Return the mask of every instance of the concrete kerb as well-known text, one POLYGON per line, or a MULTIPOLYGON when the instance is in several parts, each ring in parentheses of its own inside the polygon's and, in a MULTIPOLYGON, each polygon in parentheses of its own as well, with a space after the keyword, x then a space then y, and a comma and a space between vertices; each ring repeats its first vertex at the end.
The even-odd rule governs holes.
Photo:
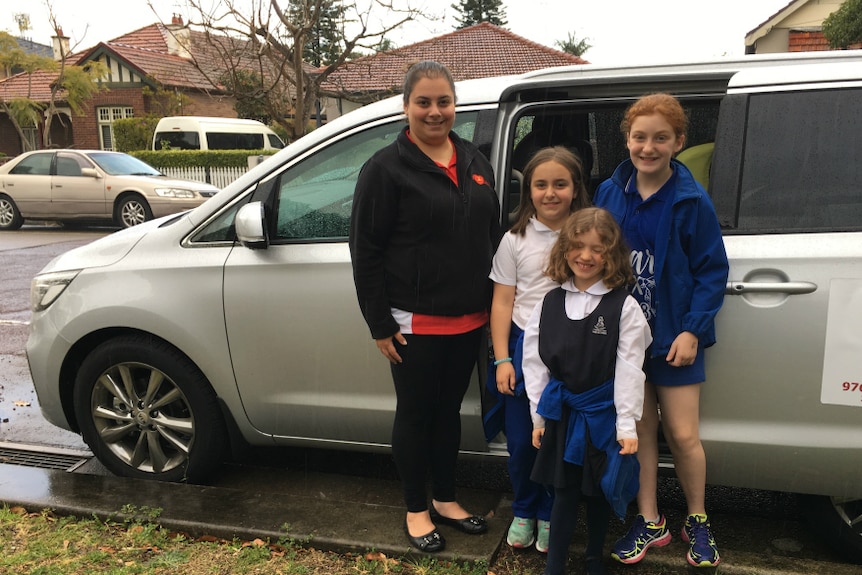
MULTIPOLYGON (((9 506, 20 506, 31 511, 49 509, 58 514, 118 521, 148 519, 170 530, 183 533, 193 538, 208 536, 229 540, 287 540, 326 551, 360 553, 373 550, 394 557, 420 557, 425 555, 409 547, 402 531, 404 510, 401 503, 386 505, 310 496, 279 494, 264 491, 252 492, 242 489, 171 483, 49 470, 0 463, 0 500, 9 506), (154 519, 149 513, 158 511, 154 519)), ((444 527, 441 531, 447 539, 447 549, 432 556, 444 560, 492 563, 496 557, 511 518, 492 510, 489 516, 489 531, 483 535, 469 536, 444 527)))

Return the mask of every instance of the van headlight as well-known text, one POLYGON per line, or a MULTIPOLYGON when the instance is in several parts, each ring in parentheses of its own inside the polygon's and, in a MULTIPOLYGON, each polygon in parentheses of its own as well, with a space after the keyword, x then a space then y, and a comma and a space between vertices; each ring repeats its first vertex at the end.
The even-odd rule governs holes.
POLYGON ((176 198, 195 198, 195 192, 191 190, 187 189, 177 188, 155 188, 154 191, 157 195, 161 197, 176 198))
POLYGON ((73 270, 69 271, 56 272, 39 275, 32 280, 30 293, 31 311, 36 312, 47 309, 63 292, 66 288, 80 272, 82 270, 73 270))

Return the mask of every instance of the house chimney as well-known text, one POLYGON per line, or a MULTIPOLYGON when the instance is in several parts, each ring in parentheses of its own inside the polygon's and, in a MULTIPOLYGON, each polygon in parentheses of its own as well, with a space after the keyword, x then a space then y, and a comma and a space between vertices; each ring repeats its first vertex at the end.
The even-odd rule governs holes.
POLYGON ((53 46, 53 59, 56 61, 60 61, 69 56, 70 48, 69 37, 65 36, 61 27, 58 26, 56 30, 57 34, 52 36, 53 46))
POLYGON ((177 56, 190 59, 191 55, 190 49, 191 45, 190 29, 184 23, 182 16, 177 13, 173 14, 171 24, 166 26, 167 30, 166 41, 168 53, 177 56))

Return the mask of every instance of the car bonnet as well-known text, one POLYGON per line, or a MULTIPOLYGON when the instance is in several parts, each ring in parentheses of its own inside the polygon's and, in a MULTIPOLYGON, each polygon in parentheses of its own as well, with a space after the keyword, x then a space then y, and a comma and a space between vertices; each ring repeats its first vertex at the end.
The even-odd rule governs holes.
POLYGON ((39 274, 61 271, 109 266, 119 261, 128 254, 137 243, 152 230, 163 224, 163 218, 154 220, 115 232, 85 245, 73 249, 58 256, 52 260, 41 270, 39 274))

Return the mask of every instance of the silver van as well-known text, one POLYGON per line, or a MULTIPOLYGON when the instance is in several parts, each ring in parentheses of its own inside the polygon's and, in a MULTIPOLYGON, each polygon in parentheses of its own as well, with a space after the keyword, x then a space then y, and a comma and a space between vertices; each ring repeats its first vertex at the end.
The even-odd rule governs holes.
MULTIPOLYGON (((168 480, 200 478, 227 456, 228 438, 258 445, 304 445, 361 450, 388 450, 395 401, 387 364, 380 358, 356 304, 347 240, 354 182, 366 158, 392 141, 404 123, 400 96, 349 113, 295 142, 191 212, 135 226, 56 258, 32 281, 32 331, 26 348, 43 415, 56 425, 79 432, 105 466, 120 475, 168 480)), ((705 63, 620 67, 578 66, 459 84, 456 132, 477 144, 494 165, 504 213, 516 210, 520 170, 534 149, 557 143, 576 149, 588 165, 593 187, 606 178, 627 154, 619 125, 626 106, 646 92, 668 91, 680 98, 690 116, 689 151, 681 154, 708 187, 722 225, 731 267, 724 306, 717 317, 718 343, 710 352, 702 395, 702 433, 712 484, 804 493, 813 524, 855 560, 862 560, 862 343, 862 171, 862 58, 858 51, 748 57, 705 63)), ((486 443, 482 428, 482 379, 486 358, 478 357, 475 383, 463 404, 463 453, 505 457, 505 437, 486 443)))

